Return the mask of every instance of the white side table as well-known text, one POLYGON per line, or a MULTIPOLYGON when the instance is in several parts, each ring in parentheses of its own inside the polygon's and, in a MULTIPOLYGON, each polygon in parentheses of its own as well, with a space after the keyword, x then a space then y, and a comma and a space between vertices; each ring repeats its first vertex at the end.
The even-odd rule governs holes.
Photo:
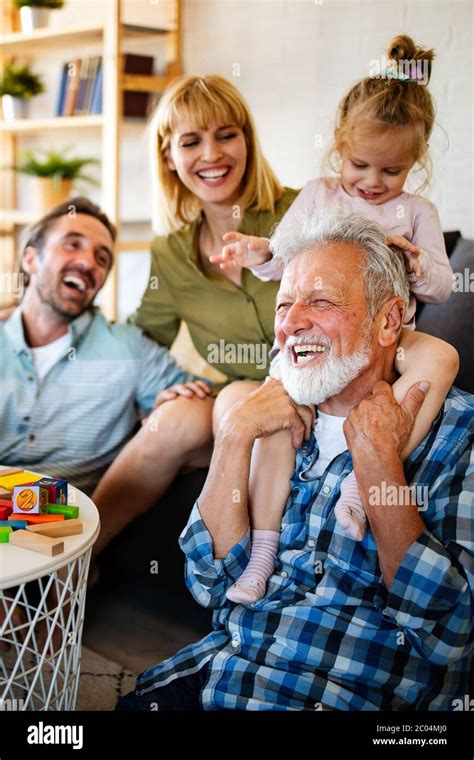
POLYGON ((81 645, 88 572, 91 548, 99 532, 99 514, 91 499, 70 485, 68 503, 78 505, 80 509, 79 517, 83 523, 84 529, 82 534, 64 537, 65 551, 53 558, 8 544, 0 544, 0 710, 75 710, 80 667, 81 645))

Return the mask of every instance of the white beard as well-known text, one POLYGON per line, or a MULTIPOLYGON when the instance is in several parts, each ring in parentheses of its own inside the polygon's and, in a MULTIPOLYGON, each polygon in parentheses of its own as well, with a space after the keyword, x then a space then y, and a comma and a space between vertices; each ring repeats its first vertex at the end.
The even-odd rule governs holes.
POLYGON ((280 362, 281 378, 283 386, 289 395, 296 403, 304 405, 319 404, 340 393, 367 367, 370 361, 370 352, 367 346, 350 355, 335 358, 331 349, 327 351, 325 359, 319 359, 320 364, 299 368, 293 366, 290 349, 288 345, 282 352, 280 362))

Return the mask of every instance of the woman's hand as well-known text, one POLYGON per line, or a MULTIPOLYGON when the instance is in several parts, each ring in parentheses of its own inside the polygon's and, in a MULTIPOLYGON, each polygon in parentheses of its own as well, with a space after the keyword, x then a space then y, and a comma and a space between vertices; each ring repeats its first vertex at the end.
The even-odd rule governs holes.
POLYGON ((3 322, 7 320, 13 313, 17 307, 16 306, 12 306, 0 310, 0 322, 3 322))
POLYGON ((220 254, 209 258, 211 263, 219 264, 220 268, 224 269, 237 266, 244 267, 249 267, 261 264, 267 261, 271 258, 269 243, 269 239, 246 235, 236 232, 228 232, 223 235, 223 239, 225 244, 220 254))
POLYGON ((164 403, 175 399, 179 396, 190 398, 196 396, 201 399, 207 398, 211 392, 211 387, 201 380, 196 380, 196 381, 184 383, 180 383, 173 385, 159 393, 156 398, 154 404, 154 410, 164 403))
POLYGON ((417 277, 421 277, 423 275, 419 259, 421 252, 420 248, 419 248, 402 236, 389 236, 386 240, 387 245, 389 246, 393 245, 401 249, 405 259, 406 270, 408 274, 413 274, 417 277))

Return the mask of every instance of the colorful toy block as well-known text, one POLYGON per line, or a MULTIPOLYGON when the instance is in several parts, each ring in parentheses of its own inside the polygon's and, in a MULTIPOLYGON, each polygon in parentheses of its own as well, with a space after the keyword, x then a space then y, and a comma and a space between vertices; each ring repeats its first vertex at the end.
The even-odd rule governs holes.
POLYGON ((13 533, 13 529, 10 527, 5 526, 1 526, 0 529, 0 543, 9 543, 9 539, 11 534, 13 533))
POLYGON ((0 477, 4 477, 17 474, 19 473, 23 473, 25 472, 23 468, 17 467, 1 467, 0 470, 0 477))
POLYGON ((59 539, 51 538, 47 536, 36 534, 26 530, 18 530, 9 534, 9 543, 13 545, 50 556, 55 556, 64 551, 64 542, 59 539))
POLYGON ((51 537, 56 538, 79 534, 83 532, 83 524, 80 520, 74 519, 70 519, 52 523, 29 525, 26 529, 32 532, 51 537))
POLYGON ((75 505, 69 505, 49 504, 47 508, 47 513, 54 515, 64 515, 66 519, 74 519, 78 518, 79 514, 79 507, 75 505))
POLYGON ((0 520, 3 521, 7 520, 8 517, 10 513, 8 511, 6 507, 0 507, 0 520))
POLYGON ((14 530, 19 529, 26 529, 28 524, 26 520, 4 520, 0 521, 0 527, 9 527, 14 530))
POLYGON ((18 473, 7 476, 2 476, 0 471, 0 486, 9 491, 12 491, 15 486, 28 483, 35 483, 41 479, 41 476, 29 471, 24 471, 18 473))
POLYGON ((14 514, 46 514, 47 510, 49 494, 47 488, 40 486, 37 482, 29 483, 25 483, 13 487, 13 497, 12 501, 14 514))
POLYGON ((50 504, 58 504, 65 505, 67 504, 68 488, 68 484, 66 480, 47 478, 45 477, 37 482, 38 485, 47 488, 49 495, 48 500, 50 504))
POLYGON ((9 490, 0 486, 0 499, 5 500, 10 500, 11 502, 12 496, 11 490, 9 490))
MULTIPOLYGON (((56 522, 65 519, 64 515, 52 515, 44 514, 40 515, 32 514, 23 514, 20 519, 26 520, 30 524, 39 524, 56 522)), ((14 514, 8 518, 9 521, 19 519, 17 514, 14 514)))

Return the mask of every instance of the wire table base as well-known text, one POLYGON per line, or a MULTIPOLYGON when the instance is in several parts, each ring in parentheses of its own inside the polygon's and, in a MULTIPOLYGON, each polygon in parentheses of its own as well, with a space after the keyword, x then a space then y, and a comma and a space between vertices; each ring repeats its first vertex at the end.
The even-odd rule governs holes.
POLYGON ((88 571, 91 551, 90 547, 86 552, 63 567, 34 580, 9 589, 0 590, 0 710, 44 711, 75 710, 80 668, 81 645, 88 571))

